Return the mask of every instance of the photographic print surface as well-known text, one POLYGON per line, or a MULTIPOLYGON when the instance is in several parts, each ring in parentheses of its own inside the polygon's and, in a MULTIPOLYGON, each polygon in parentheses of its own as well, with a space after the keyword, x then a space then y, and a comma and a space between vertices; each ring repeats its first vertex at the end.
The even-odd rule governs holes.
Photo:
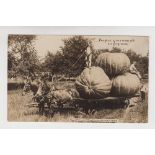
POLYGON ((145 36, 88 36, 76 35, 72 36, 40 35, 9 35, 8 38, 8 121, 17 122, 78 122, 101 123, 148 123, 148 73, 149 51, 149 37, 145 36))

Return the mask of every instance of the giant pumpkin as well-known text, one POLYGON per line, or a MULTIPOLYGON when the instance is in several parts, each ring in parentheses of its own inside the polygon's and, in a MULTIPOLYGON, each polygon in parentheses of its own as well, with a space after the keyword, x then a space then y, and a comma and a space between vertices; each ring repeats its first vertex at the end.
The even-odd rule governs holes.
POLYGON ((91 67, 89 68, 85 68, 76 80, 75 84, 76 88, 80 95, 80 97, 87 99, 97 99, 106 97, 110 92, 111 88, 111 82, 108 77, 105 73, 103 69, 99 67, 91 67))
POLYGON ((120 75, 114 78, 113 78, 112 82, 112 86, 111 93, 113 96, 120 96, 124 97, 133 96, 137 93, 140 87, 140 81, 138 77, 137 76, 137 75, 129 73, 125 73, 122 75, 120 75))
POLYGON ((130 61, 127 55, 123 53, 113 53, 105 52, 107 53, 103 53, 98 56, 96 60, 96 65, 104 69, 105 73, 110 77, 113 77, 117 75, 121 74, 125 72, 129 69, 130 63, 130 61))

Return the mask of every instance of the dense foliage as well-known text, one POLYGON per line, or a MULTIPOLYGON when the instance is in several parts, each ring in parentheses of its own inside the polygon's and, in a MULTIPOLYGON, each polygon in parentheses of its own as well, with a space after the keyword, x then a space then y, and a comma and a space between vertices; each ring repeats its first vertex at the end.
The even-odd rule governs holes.
POLYGON ((18 74, 23 75, 27 75, 34 74, 35 71, 39 69, 39 62, 37 54, 37 52, 35 49, 34 44, 33 44, 36 37, 32 35, 9 35, 8 40, 8 70, 11 71, 13 70, 14 71, 18 74))

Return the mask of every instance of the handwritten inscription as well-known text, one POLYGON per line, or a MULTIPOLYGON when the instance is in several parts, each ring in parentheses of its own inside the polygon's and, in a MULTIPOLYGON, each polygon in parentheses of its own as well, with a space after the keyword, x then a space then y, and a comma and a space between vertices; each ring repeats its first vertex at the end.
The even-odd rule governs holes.
POLYGON ((136 41, 133 39, 123 39, 125 40, 121 39, 103 39, 99 38, 99 42, 102 42, 108 45, 117 46, 127 46, 132 43, 136 41))

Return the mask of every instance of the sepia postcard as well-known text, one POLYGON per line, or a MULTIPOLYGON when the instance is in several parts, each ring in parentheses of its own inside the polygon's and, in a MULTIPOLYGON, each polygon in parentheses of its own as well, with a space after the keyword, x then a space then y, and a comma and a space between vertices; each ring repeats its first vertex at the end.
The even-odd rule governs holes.
POLYGON ((148 123, 148 86, 149 42, 149 36, 111 35, 32 35, 10 34, 8 37, 8 95, 7 116, 8 122, 60 122, 105 123, 148 123))

